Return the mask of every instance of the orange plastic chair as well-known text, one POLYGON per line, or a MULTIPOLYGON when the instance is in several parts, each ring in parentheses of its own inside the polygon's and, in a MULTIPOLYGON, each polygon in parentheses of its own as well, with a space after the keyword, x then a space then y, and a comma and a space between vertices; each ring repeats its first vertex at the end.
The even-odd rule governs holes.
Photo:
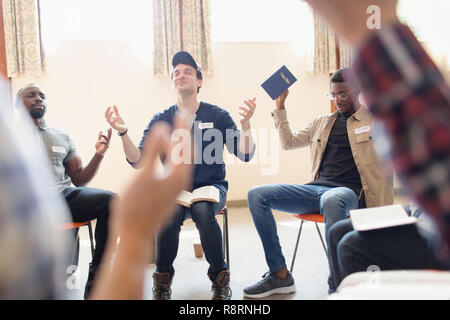
MULTIPOLYGON (((88 228, 90 241, 91 251, 92 258, 93 257, 95 249, 94 243, 94 239, 92 230, 92 226, 91 221, 88 221, 84 222, 72 222, 61 224, 59 227, 60 230, 69 230, 76 229, 75 244, 75 248, 79 240, 79 228, 85 226, 89 227, 88 228)), ((76 250, 74 248, 74 255, 76 250)))
POLYGON ((322 214, 316 213, 310 213, 306 214, 296 214, 292 216, 301 220, 301 221, 293 256, 290 271, 291 273, 293 270, 299 243, 301 233, 303 224, 305 221, 314 222, 320 239, 325 253, 328 259, 328 254, 327 249, 320 230, 318 226, 318 223, 324 223, 324 217, 322 214))

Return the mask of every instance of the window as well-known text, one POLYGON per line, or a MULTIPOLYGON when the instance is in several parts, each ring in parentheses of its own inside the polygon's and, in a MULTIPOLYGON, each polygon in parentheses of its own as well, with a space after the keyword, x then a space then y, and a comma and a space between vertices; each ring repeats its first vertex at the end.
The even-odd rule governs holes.
POLYGON ((431 55, 436 59, 436 62, 442 66, 443 62, 450 66, 450 44, 447 33, 450 29, 450 20, 448 16, 450 13, 450 2, 447 0, 435 0, 431 1, 415 0, 400 0, 398 6, 398 15, 401 21, 409 25, 420 41, 424 42, 431 55))
POLYGON ((146 0, 40 0, 41 8, 41 17, 42 31, 44 39, 47 43, 51 43, 55 41, 125 41, 136 42, 143 41, 152 43, 153 39, 152 24, 152 1, 146 0))
POLYGON ((212 42, 283 42, 302 43, 306 46, 313 44, 313 19, 312 12, 306 2, 294 0, 211 0, 211 14, 212 42))

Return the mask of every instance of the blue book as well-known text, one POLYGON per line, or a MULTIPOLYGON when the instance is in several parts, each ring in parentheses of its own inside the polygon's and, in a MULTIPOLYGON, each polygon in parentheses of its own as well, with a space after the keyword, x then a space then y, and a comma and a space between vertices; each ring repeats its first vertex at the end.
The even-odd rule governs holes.
POLYGON ((277 98, 287 89, 294 83, 297 81, 293 74, 289 71, 285 65, 284 65, 272 75, 265 81, 261 84, 262 88, 266 91, 273 100, 277 98))

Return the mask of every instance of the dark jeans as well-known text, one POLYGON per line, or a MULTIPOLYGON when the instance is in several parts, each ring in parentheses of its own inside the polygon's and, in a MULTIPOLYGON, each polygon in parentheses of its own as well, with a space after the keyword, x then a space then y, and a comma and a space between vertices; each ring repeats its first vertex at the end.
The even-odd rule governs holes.
POLYGON ((109 208, 110 200, 115 194, 111 192, 103 190, 86 187, 79 187, 75 188, 69 187, 63 190, 63 194, 70 210, 74 222, 82 222, 97 219, 95 230, 95 244, 96 242, 95 252, 92 261, 92 265, 98 267, 100 264, 108 237, 108 228, 109 208))
POLYGON ((157 243, 157 252, 156 271, 161 272, 174 274, 173 263, 177 255, 179 243, 179 234, 182 226, 185 219, 191 216, 199 232, 202 246, 206 259, 210 266, 208 270, 208 276, 213 281, 221 271, 228 268, 223 258, 222 235, 220 227, 216 219, 216 214, 225 206, 225 195, 220 191, 220 203, 202 201, 193 203, 189 209, 183 206, 177 206, 175 213, 163 230, 160 230, 157 243))
POLYGON ((389 270, 424 269, 442 269, 442 267, 437 261, 434 254, 423 237, 419 233, 415 225, 410 225, 359 232, 353 230, 352 221, 349 219, 338 222, 329 229, 328 246, 330 256, 331 274, 335 280, 334 287, 330 286, 330 291, 334 291, 345 277, 355 272, 366 271, 372 266, 381 271, 389 270))

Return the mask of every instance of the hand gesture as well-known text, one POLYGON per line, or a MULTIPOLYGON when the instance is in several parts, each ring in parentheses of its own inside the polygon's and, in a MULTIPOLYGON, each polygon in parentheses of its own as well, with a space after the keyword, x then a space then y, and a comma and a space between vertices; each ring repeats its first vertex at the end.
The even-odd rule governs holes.
POLYGON ((110 127, 107 131, 109 133, 106 135, 104 135, 102 130, 99 132, 98 139, 95 145, 96 153, 102 156, 104 155, 109 147, 109 144, 111 139, 112 131, 110 127))
POLYGON ((289 90, 287 89, 277 98, 275 100, 276 109, 279 110, 285 109, 285 101, 289 93, 289 90))
POLYGON ((119 113, 118 109, 116 105, 111 106, 106 109, 105 113, 105 117, 110 126, 114 129, 120 133, 122 133, 126 131, 127 130, 124 119, 119 115, 119 113))
POLYGON ((256 108, 256 97, 250 100, 245 100, 244 103, 245 103, 247 107, 239 106, 240 112, 239 111, 240 118, 240 122, 243 129, 244 129, 250 126, 250 120, 253 115, 256 108))

